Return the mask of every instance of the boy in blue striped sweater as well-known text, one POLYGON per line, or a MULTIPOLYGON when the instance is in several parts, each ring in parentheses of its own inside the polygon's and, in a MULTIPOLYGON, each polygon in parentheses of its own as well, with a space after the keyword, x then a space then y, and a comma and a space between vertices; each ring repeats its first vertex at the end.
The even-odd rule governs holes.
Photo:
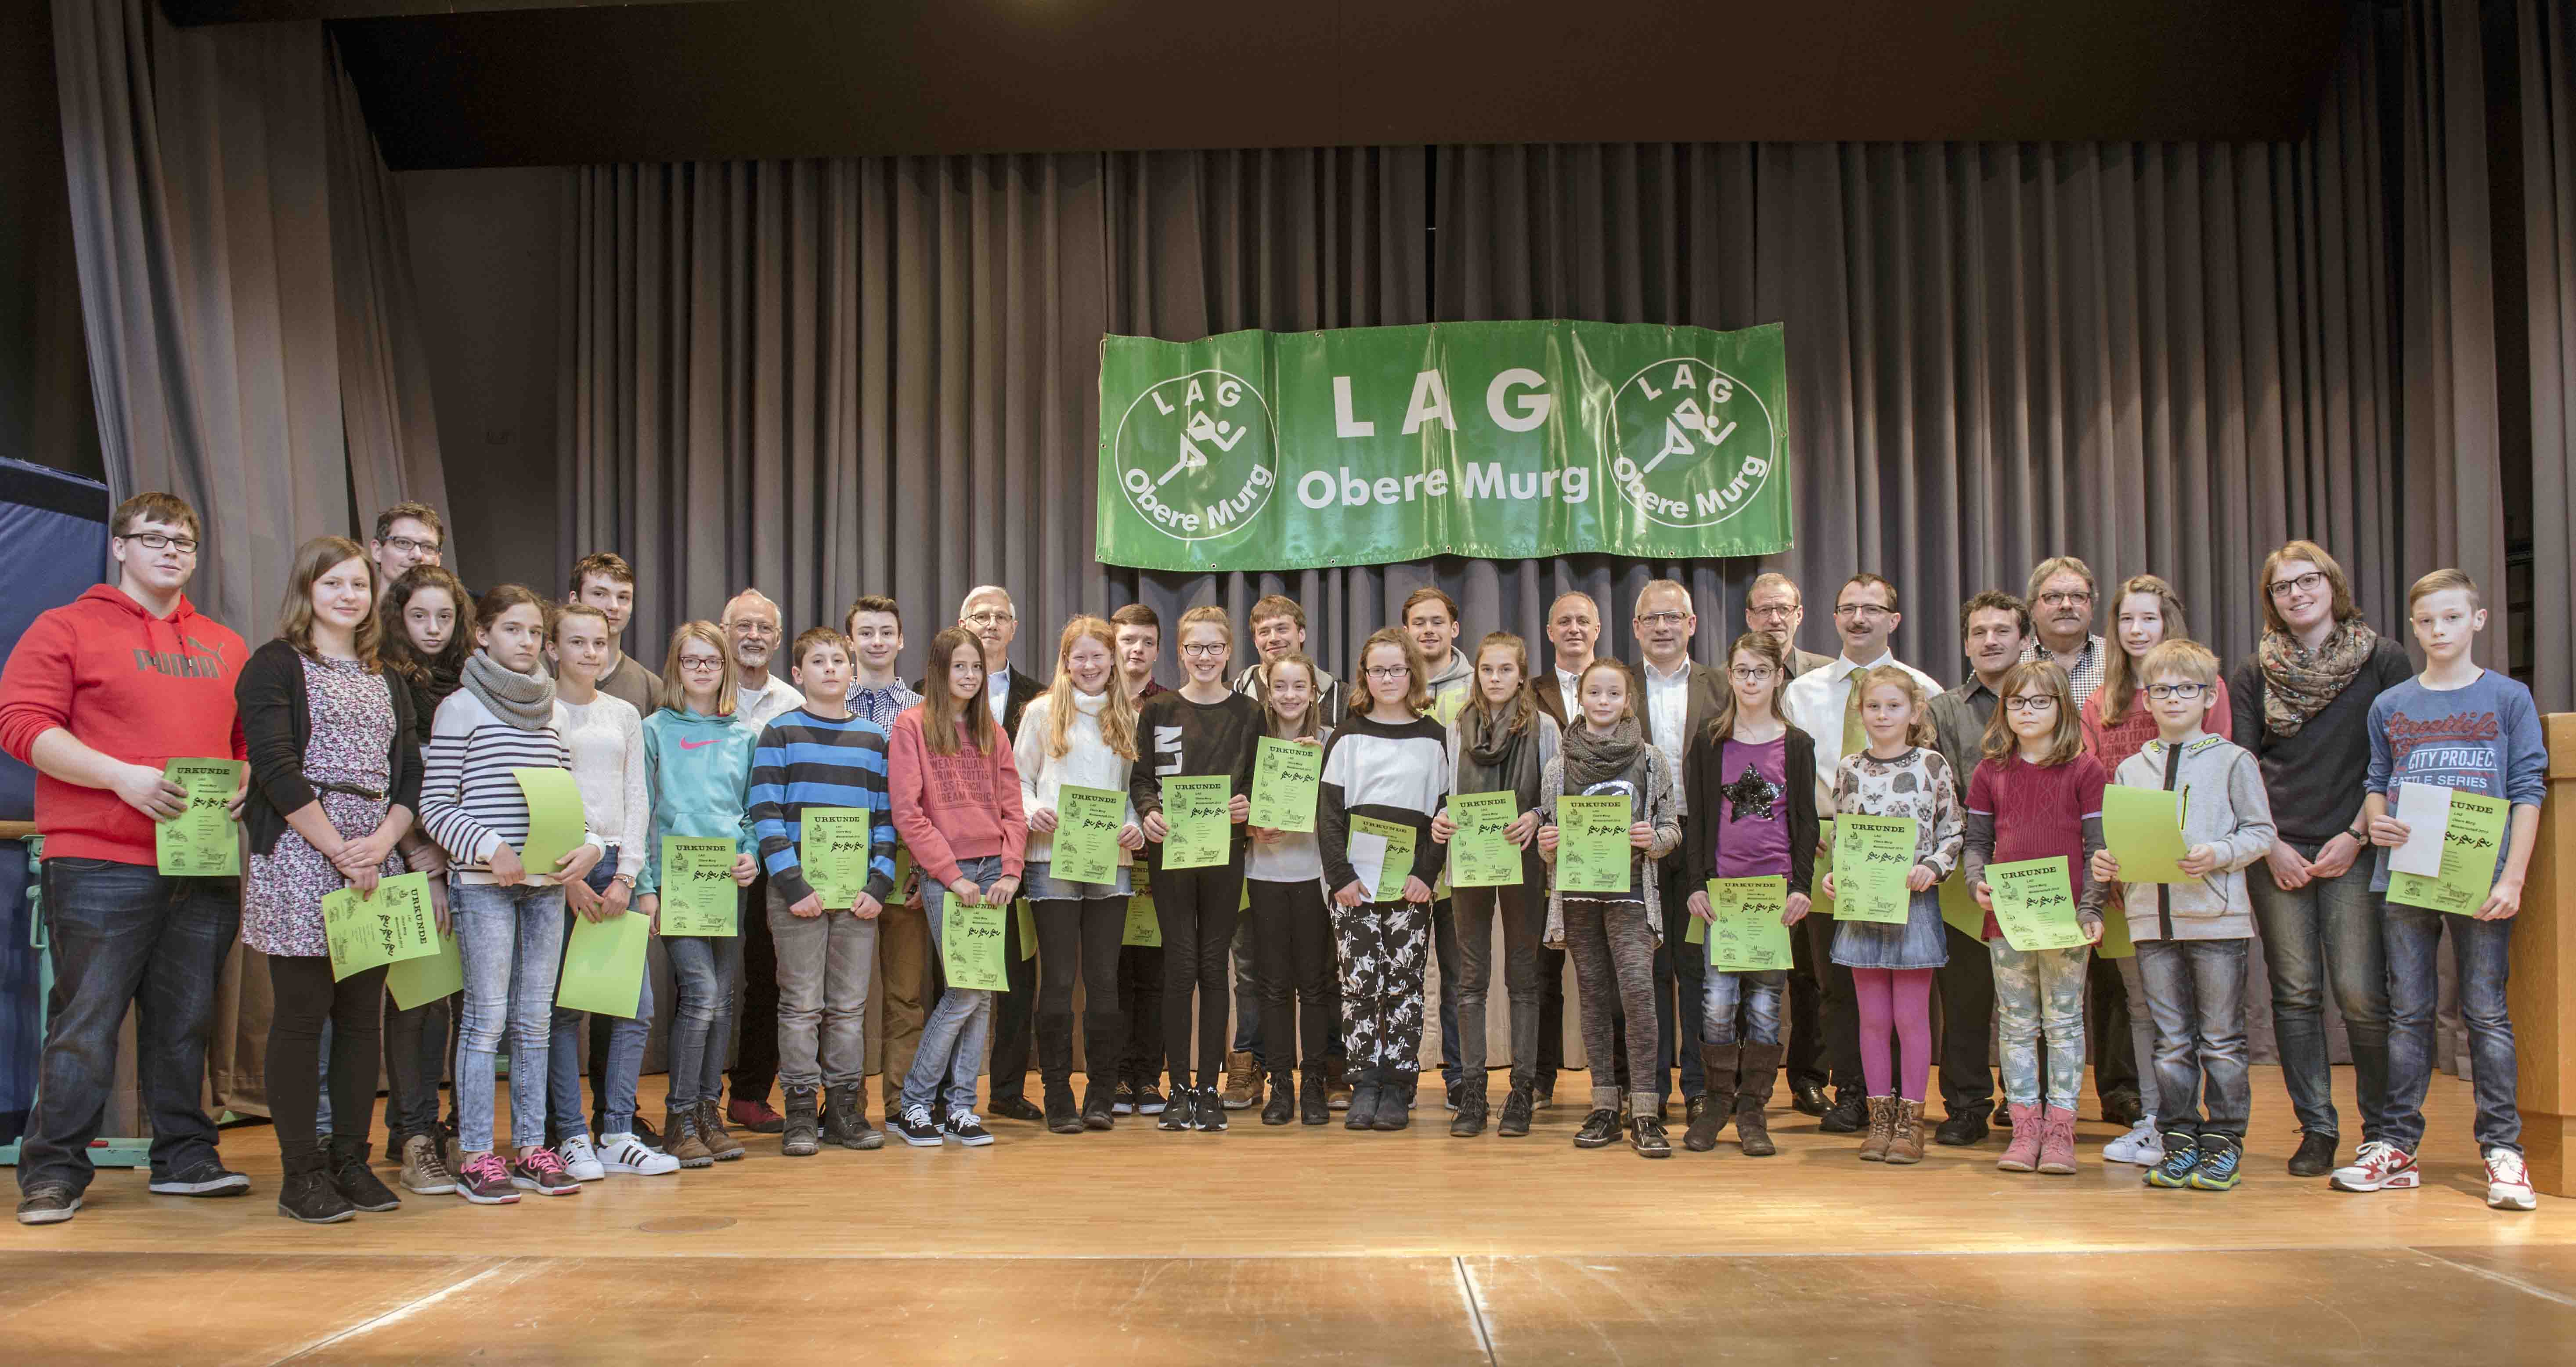
POLYGON ((881 1148, 883 1137, 865 1118, 859 1094, 864 1084, 863 1024, 873 971, 878 915, 893 886, 895 846, 887 779, 888 735, 882 727, 853 715, 845 701, 855 654, 846 636, 825 626, 803 632, 793 644, 791 678, 805 702, 769 722, 757 744, 750 779, 750 815, 767 879, 767 914, 778 961, 778 1063, 787 1101, 782 1153, 810 1157, 824 1141, 855 1149, 881 1148), (869 855, 863 887, 837 890, 828 905, 805 869, 802 819, 807 810, 859 809, 868 813, 869 855))

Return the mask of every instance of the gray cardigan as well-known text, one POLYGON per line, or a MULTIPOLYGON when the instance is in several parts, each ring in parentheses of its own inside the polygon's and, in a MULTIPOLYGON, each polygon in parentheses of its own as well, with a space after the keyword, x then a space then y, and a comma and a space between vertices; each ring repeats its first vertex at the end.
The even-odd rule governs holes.
MULTIPOLYGON (((1641 880, 1647 921, 1660 945, 1663 935, 1657 862, 1681 844, 1681 823, 1684 813, 1683 795, 1660 749, 1649 743, 1642 746, 1649 790, 1643 819, 1654 827, 1653 841, 1644 852, 1644 875, 1641 880)), ((1539 809, 1542 827, 1556 825, 1556 801, 1564 792, 1564 760, 1561 752, 1546 762, 1541 784, 1539 809)), ((1565 942, 1561 892, 1553 884, 1553 855, 1545 855, 1551 874, 1543 944, 1561 949, 1565 942)))
MULTIPOLYGON (((2188 794, 2182 832, 2187 846, 2211 845, 2220 857, 2221 869, 2196 881, 2170 883, 2126 883, 2124 902, 2133 940, 2168 939, 2164 921, 2169 914, 2173 940, 2210 940, 2252 937, 2254 928, 2245 870, 2265 858, 2277 835, 2258 761, 2249 752, 2223 737, 2206 736, 2183 747, 2174 787, 2188 794)), ((2140 752, 2123 762, 2113 780, 2123 787, 2164 789, 2168 749, 2161 740, 2150 740, 2140 752)))

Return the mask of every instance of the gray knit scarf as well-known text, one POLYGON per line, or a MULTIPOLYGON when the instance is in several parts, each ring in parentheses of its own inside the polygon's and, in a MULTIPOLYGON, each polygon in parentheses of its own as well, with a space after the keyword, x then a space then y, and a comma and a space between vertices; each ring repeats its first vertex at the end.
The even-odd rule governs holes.
POLYGON ((546 728, 552 722, 556 688, 555 680, 543 672, 520 674, 495 661, 488 653, 478 651, 467 659, 462 675, 462 688, 477 698, 498 719, 521 730, 533 732, 546 728))

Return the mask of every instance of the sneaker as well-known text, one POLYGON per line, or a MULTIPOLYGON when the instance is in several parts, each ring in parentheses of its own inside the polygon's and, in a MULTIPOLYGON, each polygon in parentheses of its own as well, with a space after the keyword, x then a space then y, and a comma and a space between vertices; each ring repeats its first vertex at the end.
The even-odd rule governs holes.
POLYGON ((2105 1145, 2102 1152, 2105 1161, 2153 1168, 2163 1160, 2163 1142, 2155 1117, 2150 1115, 2145 1117, 2127 1133, 2105 1145))
POLYGON ((607 1171, 590 1139, 585 1136, 563 1140, 557 1151, 566 1173, 576 1181, 585 1182, 602 1180, 607 1171))
POLYGON ((1826 1133, 1856 1133, 1867 1129, 1870 1119, 1868 1098, 1859 1090, 1847 1090, 1839 1093, 1819 1121, 1819 1130, 1826 1133))
POLYGON ((553 1150, 540 1146, 527 1150, 505 1165, 511 1185, 519 1190, 532 1191, 546 1197, 579 1195, 581 1184, 566 1171, 562 1160, 553 1150))
POLYGON ((245 1175, 228 1170, 215 1158, 207 1157, 179 1172, 152 1177, 148 1186, 150 1193, 196 1197, 226 1197, 243 1195, 250 1190, 250 1181, 245 1175))
POLYGON ((2186 1186, 2199 1160, 2198 1137, 2193 1133, 2178 1131, 2160 1138, 2160 1157, 2149 1169, 2143 1180, 2146 1185, 2162 1189, 2181 1189, 2186 1186))
POLYGON ((1618 1138, 1621 1128, 1617 1111, 1608 1107, 1591 1111, 1586 1117, 1573 1140, 1575 1147, 1589 1149, 1605 1147, 1618 1138))
POLYGON ((725 1107, 724 1117, 730 1125, 753 1133, 770 1134, 781 1133, 785 1127, 785 1117, 770 1107, 765 1097, 757 1099, 748 1099, 737 1096, 725 1107))
POLYGON ((1229 1052, 1220 1106, 1226 1110, 1243 1110, 1259 1105, 1264 1095, 1263 1073, 1258 1069, 1255 1054, 1248 1050, 1229 1052))
POLYGON ((1228 1127, 1225 1104, 1220 1090, 1215 1087, 1203 1087, 1197 1090, 1193 1111, 1197 1129, 1203 1132, 1224 1132, 1228 1127))
POLYGON ((1157 1112, 1160 1116, 1156 1128, 1161 1131, 1174 1132, 1195 1129, 1193 1113, 1197 1093, 1188 1087, 1176 1085, 1171 1094, 1170 1101, 1157 1112))
POLYGON ((446 1163, 439 1142, 428 1135, 413 1135, 403 1141, 399 1182, 404 1188, 419 1194, 446 1194, 455 1191, 456 1178, 446 1163))
POLYGON ((1113 1115, 1135 1114, 1137 1087, 1132 1080, 1121 1079, 1116 1085, 1111 1110, 1113 1115))
POLYGON ((943 1127, 945 1137, 968 1147, 986 1146, 993 1142, 993 1136, 982 1126, 980 1117, 971 1111, 951 1111, 943 1127))
POLYGON ((1148 1115, 1160 1115, 1166 1108, 1166 1098, 1153 1084, 1140 1082, 1135 1087, 1134 1113, 1148 1115))
POLYGON ((2385 1142, 2373 1140, 2362 1144, 2352 1164, 2334 1169, 2330 1177, 2330 1186, 2338 1190, 2362 1193, 2393 1189, 2410 1189, 2419 1186, 2420 1174, 2412 1155, 2385 1142))
POLYGON ((1016 1121, 1036 1123, 1044 1121, 1045 1117, 1043 1110, 1028 1102, 1024 1096, 1011 1095, 993 1098, 987 1108, 998 1117, 1016 1121))
POLYGON ((2224 1135, 2203 1136, 2197 1149, 2197 1160, 2188 1179, 2190 1189, 2204 1191, 2224 1191, 2234 1189, 2240 1182, 2241 1151, 2235 1141, 2224 1135))
MULTIPOLYGON (((643 1114, 632 1117, 630 1134, 645 1147, 659 1151, 665 1150, 664 1137, 643 1114)), ((594 1125, 594 1132, 605 1137, 606 1131, 603 1126, 594 1125)))
POLYGON ((18 1222, 27 1225, 41 1225, 68 1222, 82 1205, 82 1196, 69 1185, 61 1183, 41 1183, 21 1197, 16 1209, 18 1222))
POLYGON ((471 1204, 515 1204, 519 1199, 506 1164, 495 1152, 472 1156, 455 1169, 454 1192, 471 1204))
POLYGON ((2536 1198, 2522 1153, 2498 1147, 2486 1149, 2484 1157, 2488 1183, 2487 1202, 2490 1207, 2501 1210, 2531 1211, 2536 1209, 2536 1198))
POLYGON ((289 1159, 289 1169, 281 1179, 276 1209, 280 1215, 305 1223, 324 1224, 345 1222, 354 1219, 355 1206, 335 1188, 321 1158, 315 1155, 307 1167, 298 1170, 289 1159))
POLYGON ((1534 1110, 1544 1110, 1553 1108, 1553 1081, 1536 1084, 1532 1090, 1532 1105, 1534 1110))
POLYGON ((893 1126, 908 1145, 918 1147, 937 1147, 942 1144, 944 1137, 941 1128, 931 1118, 926 1107, 908 1106, 893 1126))
POLYGON ((667 1175, 679 1170, 680 1160, 671 1154, 657 1150, 643 1143, 633 1134, 602 1135, 596 1160, 605 1172, 645 1176, 667 1175))

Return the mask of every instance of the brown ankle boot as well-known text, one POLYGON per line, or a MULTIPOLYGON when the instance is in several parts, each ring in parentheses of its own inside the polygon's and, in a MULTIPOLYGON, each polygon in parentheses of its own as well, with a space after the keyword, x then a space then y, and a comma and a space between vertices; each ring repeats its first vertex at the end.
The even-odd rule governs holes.
POLYGON ((703 1168, 712 1164, 714 1158, 696 1133, 695 1107, 667 1108, 663 1134, 666 1152, 679 1161, 683 1168, 703 1168))
POLYGON ((1766 1106, 1772 1096, 1778 1072, 1785 1050, 1780 1044, 1749 1044, 1742 1046, 1738 1069, 1736 1126, 1743 1154, 1749 1157, 1772 1157, 1778 1151, 1767 1130, 1766 1106))
POLYGON ((1897 1097, 1892 1096, 1870 1096, 1865 1099, 1868 1118, 1868 1130, 1857 1156, 1863 1161, 1881 1162, 1885 1160, 1894 1135, 1897 1097))
POLYGON ((698 1103, 696 1111, 698 1137, 716 1161, 740 1160, 745 1154, 744 1146, 729 1133, 722 1118, 722 1108, 711 1098, 698 1103))
POLYGON ((1894 1109, 1892 1139, 1885 1153, 1884 1161, 1891 1165, 1919 1163, 1924 1153, 1923 1117, 1924 1102, 1920 1100, 1897 1098, 1894 1109))

